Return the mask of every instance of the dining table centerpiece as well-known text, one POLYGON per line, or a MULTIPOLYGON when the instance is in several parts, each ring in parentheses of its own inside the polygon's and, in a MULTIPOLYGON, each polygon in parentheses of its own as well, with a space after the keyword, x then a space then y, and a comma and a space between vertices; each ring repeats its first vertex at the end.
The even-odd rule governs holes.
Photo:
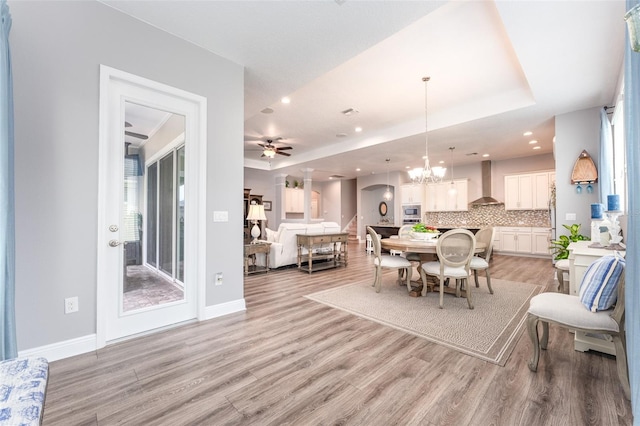
POLYGON ((440 233, 436 227, 426 225, 422 223, 416 223, 412 228, 411 234, 412 238, 422 240, 429 240, 437 237, 440 233))

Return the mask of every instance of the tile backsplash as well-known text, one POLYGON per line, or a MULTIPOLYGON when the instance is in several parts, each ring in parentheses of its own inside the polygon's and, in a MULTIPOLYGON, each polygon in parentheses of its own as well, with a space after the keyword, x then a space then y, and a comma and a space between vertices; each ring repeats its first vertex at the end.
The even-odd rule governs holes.
POLYGON ((490 225, 495 226, 513 226, 536 227, 550 227, 550 218, 548 210, 505 210, 505 205, 499 205, 475 206, 469 206, 469 211, 435 212, 428 212, 424 214, 424 222, 429 225, 445 227, 447 225, 467 227, 474 226, 490 225))

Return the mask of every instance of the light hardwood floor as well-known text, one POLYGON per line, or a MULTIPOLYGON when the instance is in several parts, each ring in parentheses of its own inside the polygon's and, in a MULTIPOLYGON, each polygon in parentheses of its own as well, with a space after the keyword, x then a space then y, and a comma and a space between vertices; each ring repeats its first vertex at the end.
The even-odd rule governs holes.
MULTIPOLYGON (((625 399, 617 377, 615 359, 596 353, 582 353, 572 350, 572 334, 551 325, 549 349, 542 352, 537 374, 529 371, 526 364, 531 352, 530 340, 524 332, 505 367, 494 365, 402 332, 305 299, 304 295, 365 277, 373 278, 372 258, 364 253, 364 246, 350 245, 349 267, 310 274, 293 269, 251 276, 244 281, 247 311, 111 345, 96 352, 51 363, 44 419, 44 425, 306 425, 310 424, 393 425, 632 425, 630 403, 625 399)), ((495 255, 491 263, 492 278, 543 284, 555 288, 550 260, 495 255)), ((393 285, 394 271, 384 274, 383 285, 393 285)))

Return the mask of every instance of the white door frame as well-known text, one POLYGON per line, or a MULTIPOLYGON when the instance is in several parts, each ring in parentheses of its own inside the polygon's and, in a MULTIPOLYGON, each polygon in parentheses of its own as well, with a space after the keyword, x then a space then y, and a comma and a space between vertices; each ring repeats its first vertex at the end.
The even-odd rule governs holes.
POLYGON ((113 150, 121 150, 120 144, 113 143, 113 139, 122 133, 124 120, 124 101, 131 101, 185 115, 186 134, 189 135, 189 146, 185 157, 186 179, 188 179, 185 196, 189 203, 189 209, 185 211, 185 280, 195 284, 196 316, 199 321, 205 319, 206 249, 206 128, 207 109, 206 98, 106 66, 100 65, 99 143, 99 160, 97 252, 96 347, 101 348, 107 344, 107 322, 109 306, 109 256, 121 256, 121 248, 109 247, 108 242, 119 235, 108 230, 115 217, 119 217, 121 203, 115 206, 107 201, 115 196, 107 183, 122 178, 120 170, 110 170, 107 166, 107 158, 117 154, 113 150), (162 102, 172 98, 177 102, 185 103, 189 106, 184 112, 162 102))

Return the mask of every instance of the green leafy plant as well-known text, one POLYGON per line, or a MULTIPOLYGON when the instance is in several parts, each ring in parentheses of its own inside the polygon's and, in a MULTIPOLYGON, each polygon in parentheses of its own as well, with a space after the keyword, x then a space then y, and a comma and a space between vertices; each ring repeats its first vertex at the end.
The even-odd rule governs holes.
POLYGON ((570 236, 562 235, 556 240, 551 241, 551 245, 549 248, 554 250, 555 260, 567 259, 569 255, 568 247, 571 242, 584 241, 590 240, 590 238, 579 233, 581 224, 573 224, 571 225, 563 225, 566 229, 570 231, 570 236))
POLYGON ((430 226, 428 226, 422 223, 418 223, 412 227, 412 231, 414 232, 425 233, 435 233, 439 232, 437 228, 430 226))

